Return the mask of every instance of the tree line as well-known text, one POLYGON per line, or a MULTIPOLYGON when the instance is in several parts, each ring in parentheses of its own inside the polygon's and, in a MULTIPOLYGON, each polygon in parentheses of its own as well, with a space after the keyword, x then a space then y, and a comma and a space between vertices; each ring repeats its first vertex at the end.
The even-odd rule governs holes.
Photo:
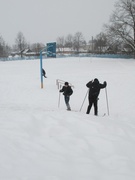
POLYGON ((32 43, 34 44, 27 43, 26 39, 23 34, 22 32, 18 32, 17 37, 16 35, 15 43, 12 47, 5 43, 4 39, 3 39, 1 35, 0 37, 0 57, 8 57, 8 56, 17 52, 19 52, 19 53, 21 56, 22 58, 22 53, 24 49, 30 49, 34 52, 36 53, 34 54, 39 54, 40 51, 44 48, 44 44, 40 43, 32 43))
MULTIPOLYGON (((91 40, 89 40, 87 44, 89 48, 88 47, 88 52, 97 53, 103 53, 106 47, 111 47, 111 52, 114 53, 118 53, 125 49, 125 52, 133 54, 135 54, 135 0, 119 0, 114 4, 115 9, 111 15, 110 18, 109 23, 103 25, 103 31, 96 35, 96 37, 92 37, 91 40)), ((70 34, 65 37, 59 37, 57 40, 57 46, 60 48, 68 47, 78 52, 82 47, 86 45, 86 42, 81 32, 78 32, 73 35, 70 34)))
MULTIPOLYGON (((69 33, 66 37, 62 36, 57 38, 56 43, 57 41, 57 47, 58 51, 63 52, 65 48, 69 48, 72 51, 79 53, 82 47, 86 47, 87 45, 87 51, 91 53, 102 53, 106 47, 111 47, 112 52, 117 53, 122 49, 127 49, 127 53, 135 54, 135 0, 119 0, 115 3, 114 8, 115 8, 110 17, 110 19, 108 23, 103 25, 103 31, 98 34, 94 37, 90 37, 92 38, 86 42, 82 32, 77 32, 73 35, 69 33)), ((39 51, 45 46, 41 43, 37 43, 31 44, 27 43, 27 42, 22 32, 18 32, 17 36, 15 40, 15 44, 11 47, 6 43, 5 42, 1 35, 0 38, 0 57, 5 57, 9 56, 10 53, 14 51, 20 51, 20 52, 24 49, 29 48, 33 51, 39 53, 39 51)))

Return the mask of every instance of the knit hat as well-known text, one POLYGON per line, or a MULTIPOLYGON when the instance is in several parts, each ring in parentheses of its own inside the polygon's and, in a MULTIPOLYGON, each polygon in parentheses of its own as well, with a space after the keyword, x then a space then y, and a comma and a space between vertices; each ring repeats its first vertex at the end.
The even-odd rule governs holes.
POLYGON ((65 82, 65 85, 69 85, 69 83, 67 82, 65 82))

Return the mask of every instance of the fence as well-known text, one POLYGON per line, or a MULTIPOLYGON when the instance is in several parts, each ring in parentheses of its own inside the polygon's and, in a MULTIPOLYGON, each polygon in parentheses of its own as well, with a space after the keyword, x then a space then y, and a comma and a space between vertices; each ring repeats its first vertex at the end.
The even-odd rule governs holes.
POLYGON ((57 57, 61 58, 64 57, 90 57, 105 58, 117 58, 128 59, 132 59, 133 58, 134 60, 134 55, 119 54, 93 54, 87 53, 84 53, 80 54, 57 54, 57 57))
MULTIPOLYGON (((57 54, 56 58, 57 56, 57 58, 76 57, 90 57, 105 58, 115 58, 130 59, 134 59, 134 55, 118 54, 93 54, 87 53, 83 53, 81 54, 57 54)), ((22 60, 29 60, 40 59, 40 57, 38 56, 33 56, 29 57, 14 57, 0 58, 0 61, 7 61, 22 60)), ((43 59, 48 58, 45 56, 43 56, 43 59)))

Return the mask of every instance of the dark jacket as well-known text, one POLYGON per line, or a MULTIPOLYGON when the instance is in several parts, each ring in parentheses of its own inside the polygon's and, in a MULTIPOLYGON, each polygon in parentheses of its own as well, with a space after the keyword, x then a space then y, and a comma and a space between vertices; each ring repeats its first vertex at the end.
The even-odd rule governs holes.
POLYGON ((46 74, 45 70, 43 68, 42 70, 42 75, 45 76, 46 74))
POLYGON ((89 99, 90 99, 94 100, 92 101, 97 100, 98 97, 100 92, 100 89, 102 89, 106 87, 107 83, 105 82, 102 84, 99 83, 98 79, 94 79, 94 81, 91 81, 86 84, 86 85, 89 89, 89 99))
POLYGON ((64 96, 68 96, 72 95, 73 91, 71 88, 71 86, 63 86, 63 87, 60 91, 61 93, 62 91, 64 96))

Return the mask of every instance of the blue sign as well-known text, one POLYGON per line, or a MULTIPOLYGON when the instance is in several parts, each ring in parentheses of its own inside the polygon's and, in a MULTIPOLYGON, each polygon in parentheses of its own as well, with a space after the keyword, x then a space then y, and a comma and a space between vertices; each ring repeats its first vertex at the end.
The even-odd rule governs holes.
POLYGON ((56 58, 56 42, 51 42, 53 43, 47 43, 47 57, 52 57, 56 58))

